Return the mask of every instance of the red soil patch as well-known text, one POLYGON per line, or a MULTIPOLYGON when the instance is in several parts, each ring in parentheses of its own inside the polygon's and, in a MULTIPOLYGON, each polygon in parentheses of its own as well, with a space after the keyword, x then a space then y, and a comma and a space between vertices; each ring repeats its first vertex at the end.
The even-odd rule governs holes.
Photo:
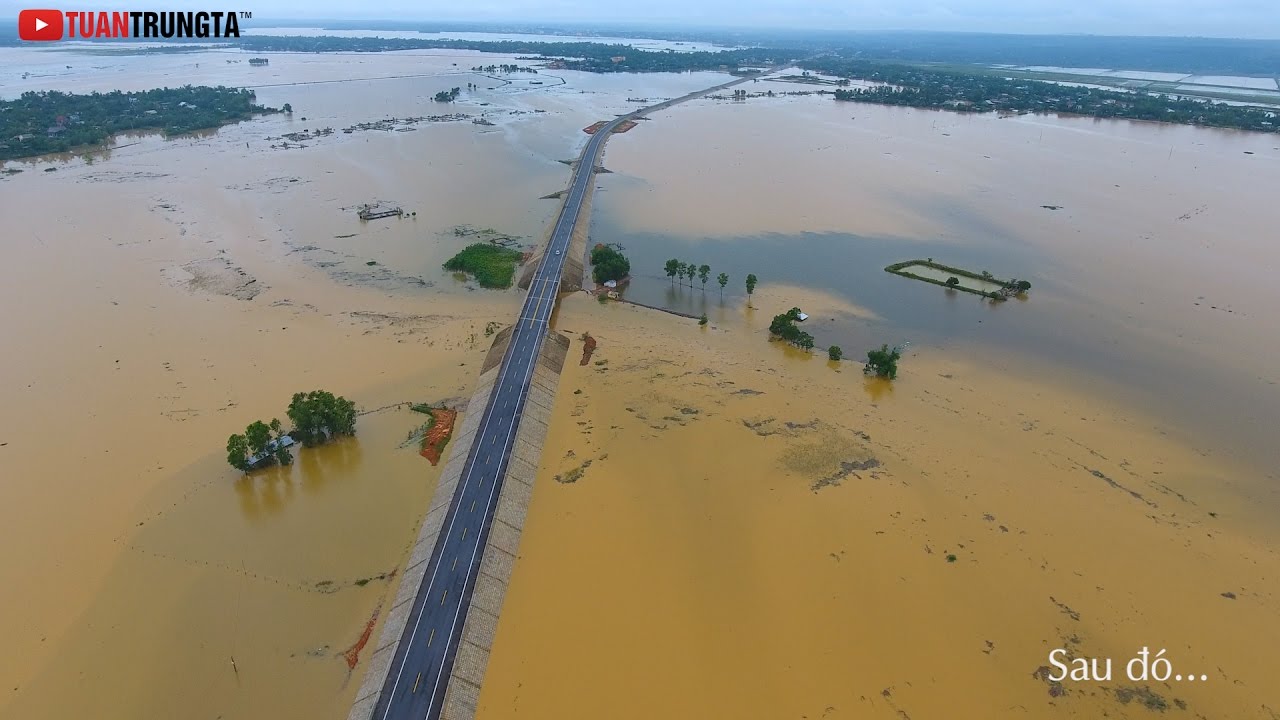
POLYGON ((616 133, 624 133, 637 126, 637 121, 627 120, 618 125, 613 132, 616 133))
POLYGON ((348 665, 349 669, 354 669, 358 661, 359 654, 370 638, 374 627, 381 609, 382 603, 379 602, 357 642, 345 651, 342 654, 348 665))
POLYGON ((431 408, 431 413, 435 421, 423 439, 420 454, 429 460, 433 466, 437 465, 441 457, 443 450, 451 435, 457 415, 455 410, 431 408))
POLYGON ((598 121, 583 129, 584 132, 588 134, 593 134, 602 128, 609 121, 598 121))
POLYGON ((585 335, 583 343, 584 345, 580 365, 587 365, 597 345, 597 341, 588 334, 583 334, 585 335))

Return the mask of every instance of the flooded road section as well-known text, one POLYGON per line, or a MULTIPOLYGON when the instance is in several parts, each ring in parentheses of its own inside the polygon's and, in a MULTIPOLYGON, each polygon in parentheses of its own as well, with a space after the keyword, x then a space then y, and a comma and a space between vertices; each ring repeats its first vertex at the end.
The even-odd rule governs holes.
POLYGON ((257 80, 259 102, 295 111, 166 141, 154 135, 120 136, 111 148, 86 155, 7 163, 0 179, 4 263, 0 263, 0 331, 7 349, 0 367, 0 522, 9 541, 0 557, 0 609, 7 648, 0 662, 0 718, 345 717, 363 663, 360 641, 398 581, 398 571, 438 472, 405 441, 424 419, 395 403, 468 398, 488 343, 486 325, 512 321, 520 293, 484 291, 441 270, 440 264, 488 228, 526 248, 540 238, 557 206, 537 198, 565 187, 570 170, 558 160, 573 156, 587 137, 580 129, 640 95, 677 96, 723 76, 611 78, 562 73, 565 83, 542 91, 454 68, 513 61, 501 56, 438 57, 428 53, 354 56, 270 55, 270 68, 250 68, 237 53, 120 57, 6 48, 0 51, 0 96, 32 89, 87 91, 257 80), (226 437, 256 419, 284 418, 291 394, 317 388, 344 395, 364 410, 355 439, 297 453, 293 467, 241 477, 224 463, 226 437), (396 125, 411 130, 342 130, 365 122, 464 113, 463 120, 396 125), (400 205, 411 217, 360 222, 356 206, 375 200, 400 205), (480 86, 452 105, 430 102, 435 92, 470 82, 480 86))

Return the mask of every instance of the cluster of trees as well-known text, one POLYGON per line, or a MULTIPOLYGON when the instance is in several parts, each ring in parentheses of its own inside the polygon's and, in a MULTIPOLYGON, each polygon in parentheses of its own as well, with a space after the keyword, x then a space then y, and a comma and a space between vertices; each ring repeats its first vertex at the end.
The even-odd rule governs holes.
MULTIPOLYGON (((706 284, 710 278, 711 266, 704 264, 687 263, 674 258, 667 261, 664 266, 665 273, 671 280, 674 285, 675 278, 679 278, 683 281, 687 279, 691 290, 693 287, 693 281, 695 277, 701 282, 704 293, 706 284)), ((715 277, 721 289, 721 298, 730 278, 727 273, 721 272, 715 277)), ((757 280, 755 275, 748 275, 746 282, 748 297, 753 293, 757 280)))
POLYGON ((246 427, 245 433, 230 435, 226 446, 228 463, 233 467, 243 472, 273 461, 283 465, 289 465, 292 461, 292 454, 282 441, 286 436, 278 419, 274 419, 268 424, 257 420, 246 427))
POLYGON ((457 99, 461 92, 461 87, 454 87, 447 91, 443 91, 437 92, 434 96, 434 100, 437 102, 452 102, 457 99))
POLYGON ((1273 132, 1280 131, 1280 112, 1263 108, 1202 101, 1169 95, 1107 90, 1022 79, 1012 79, 978 70, 969 72, 890 64, 865 60, 824 57, 804 62, 805 66, 826 73, 887 84, 868 88, 838 89, 834 91, 835 100, 940 109, 975 113, 1000 112, 1056 112, 1104 118, 1119 118, 1273 132))
POLYGON ((246 89, 187 85, 179 88, 167 88, 136 92, 113 91, 106 93, 75 94, 53 91, 24 93, 16 99, 0 101, 0 161, 69 150, 74 148, 99 144, 116 133, 133 130, 156 130, 169 135, 216 127, 263 113, 273 113, 279 110, 258 105, 253 91, 246 89))
POLYGON ((356 413, 354 402, 322 390, 304 393, 295 393, 287 410, 287 415, 294 424, 294 430, 290 433, 294 439, 310 446, 322 443, 334 437, 355 434, 356 413))
POLYGON ((295 427, 286 433, 279 418, 267 423, 256 421, 247 426, 244 433, 230 435, 226 447, 228 464, 243 472, 274 462, 289 466, 293 458, 288 446, 290 440, 310 446, 322 443, 334 437, 355 434, 356 413, 354 403, 326 391, 320 390, 294 394, 286 413, 295 427))
POLYGON ((779 337, 802 349, 811 350, 814 346, 814 338, 808 333, 801 330, 794 324, 799 320, 800 308, 794 307, 785 313, 774 316, 769 329, 771 335, 779 337))
POLYGON ((492 73, 496 72, 509 73, 523 72, 535 74, 538 72, 535 68, 511 64, 504 64, 477 66, 470 68, 474 72, 483 72, 492 73))
POLYGON ((620 280, 628 276, 630 271, 630 262, 621 252, 622 247, 614 242, 610 244, 596 244, 592 249, 590 255, 593 278, 596 283, 603 283, 611 280, 615 281, 620 280))
POLYGON ((886 344, 882 344, 881 348, 868 351, 867 355, 868 359, 864 368, 865 373, 885 378, 892 379, 896 378, 898 361, 901 356, 899 348, 890 349, 886 344))

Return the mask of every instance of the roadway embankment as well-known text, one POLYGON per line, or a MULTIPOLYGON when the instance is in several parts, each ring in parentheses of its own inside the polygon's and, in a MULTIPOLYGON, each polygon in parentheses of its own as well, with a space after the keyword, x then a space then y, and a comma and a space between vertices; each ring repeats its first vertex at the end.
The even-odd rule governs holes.
POLYGON ((395 652, 409 618, 418 589, 421 584, 483 415, 498 375, 497 363, 490 365, 487 361, 450 445, 449 455, 423 521, 404 567, 396 595, 383 620, 377 643, 365 666, 365 674, 347 720, 370 720, 379 695, 384 685, 395 652))
MULTIPOLYGON (((506 588, 512 571, 559 380, 570 343, 568 338, 552 331, 543 344, 532 378, 527 400, 484 553, 446 695, 441 717, 450 720, 468 720, 473 717, 506 588)), ((371 720, 425 573, 500 370, 514 328, 509 327, 495 335, 474 392, 450 445, 450 453, 428 510, 405 565, 395 597, 382 622, 376 647, 365 665, 365 673, 347 720, 371 720)))
POLYGON ((514 446, 483 555, 477 581, 467 613, 467 618, 450 679, 441 716, 442 720, 470 720, 474 718, 479 695, 497 628, 500 612, 514 565, 542 451, 551 420, 552 409, 570 341, 561 333, 549 332, 540 352, 514 446))

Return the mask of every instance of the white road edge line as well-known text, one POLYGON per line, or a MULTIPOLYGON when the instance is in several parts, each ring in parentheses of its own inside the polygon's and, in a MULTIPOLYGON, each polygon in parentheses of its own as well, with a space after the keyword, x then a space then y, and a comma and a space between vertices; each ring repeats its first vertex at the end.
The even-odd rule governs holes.
MULTIPOLYGON (((398 671, 397 676, 387 700, 383 718, 385 720, 389 717, 395 694, 405 669, 406 664, 422 618, 428 606, 424 599, 422 607, 419 611, 398 671)), ((440 666, 428 706, 428 715, 439 690, 439 681, 444 669, 445 662, 453 633, 462 604, 460 602, 449 631, 440 666)), ((573 217, 576 224, 576 218, 580 210, 581 203, 579 202, 573 212, 567 214, 562 212, 558 219, 550 240, 549 245, 554 245, 555 237, 560 234, 561 226, 567 217, 573 217)), ((492 392, 496 393, 500 391, 510 369, 510 364, 504 361, 502 370, 492 392)), ((600 146, 598 141, 593 149, 592 142, 596 141, 598 137, 593 137, 588 144, 591 157, 591 165, 593 169, 598 155, 600 146)), ((443 557, 442 552, 441 561, 437 563, 427 587, 427 592, 424 597, 429 597, 435 583, 443 557)), ((464 493, 475 467, 474 461, 467 469, 467 476, 456 491, 458 494, 464 493)), ((492 418, 486 406, 484 421, 477 436, 481 436, 487 431, 488 425, 492 418)), ((541 265, 534 276, 543 275, 547 267, 547 261, 548 255, 544 254, 541 265)), ((580 164, 574 171, 575 175, 571 184, 571 195, 573 186, 579 182, 579 178, 582 176, 580 164)), ((450 516, 449 527, 450 533, 459 513, 454 511, 450 516)), ((508 433, 508 440, 516 425, 516 420, 513 416, 508 433)), ((529 292, 523 305, 528 306, 535 293, 529 292)), ((531 378, 533 368, 535 364, 530 362, 526 378, 531 378)), ((499 483, 495 481, 490 491, 491 500, 499 483)), ((535 350, 539 348, 541 338, 535 338, 535 350)), ((473 552, 473 564, 475 555, 479 550, 479 544, 477 540, 476 548, 473 552)), ((562 272, 562 261, 557 267, 557 272, 562 272)), ((599 137, 603 137, 609 133, 602 133, 599 137)), ((459 507, 461 506, 461 496, 459 496, 459 507)), ((521 383, 522 389, 527 379, 521 383)), ((448 538, 448 534, 438 537, 448 538)), ((544 284, 547 278, 543 277, 544 284)), ((521 395, 527 391, 522 390, 521 395)), ((518 326, 515 332, 519 331, 518 326)), ((588 178, 591 173, 587 173, 588 178)))

